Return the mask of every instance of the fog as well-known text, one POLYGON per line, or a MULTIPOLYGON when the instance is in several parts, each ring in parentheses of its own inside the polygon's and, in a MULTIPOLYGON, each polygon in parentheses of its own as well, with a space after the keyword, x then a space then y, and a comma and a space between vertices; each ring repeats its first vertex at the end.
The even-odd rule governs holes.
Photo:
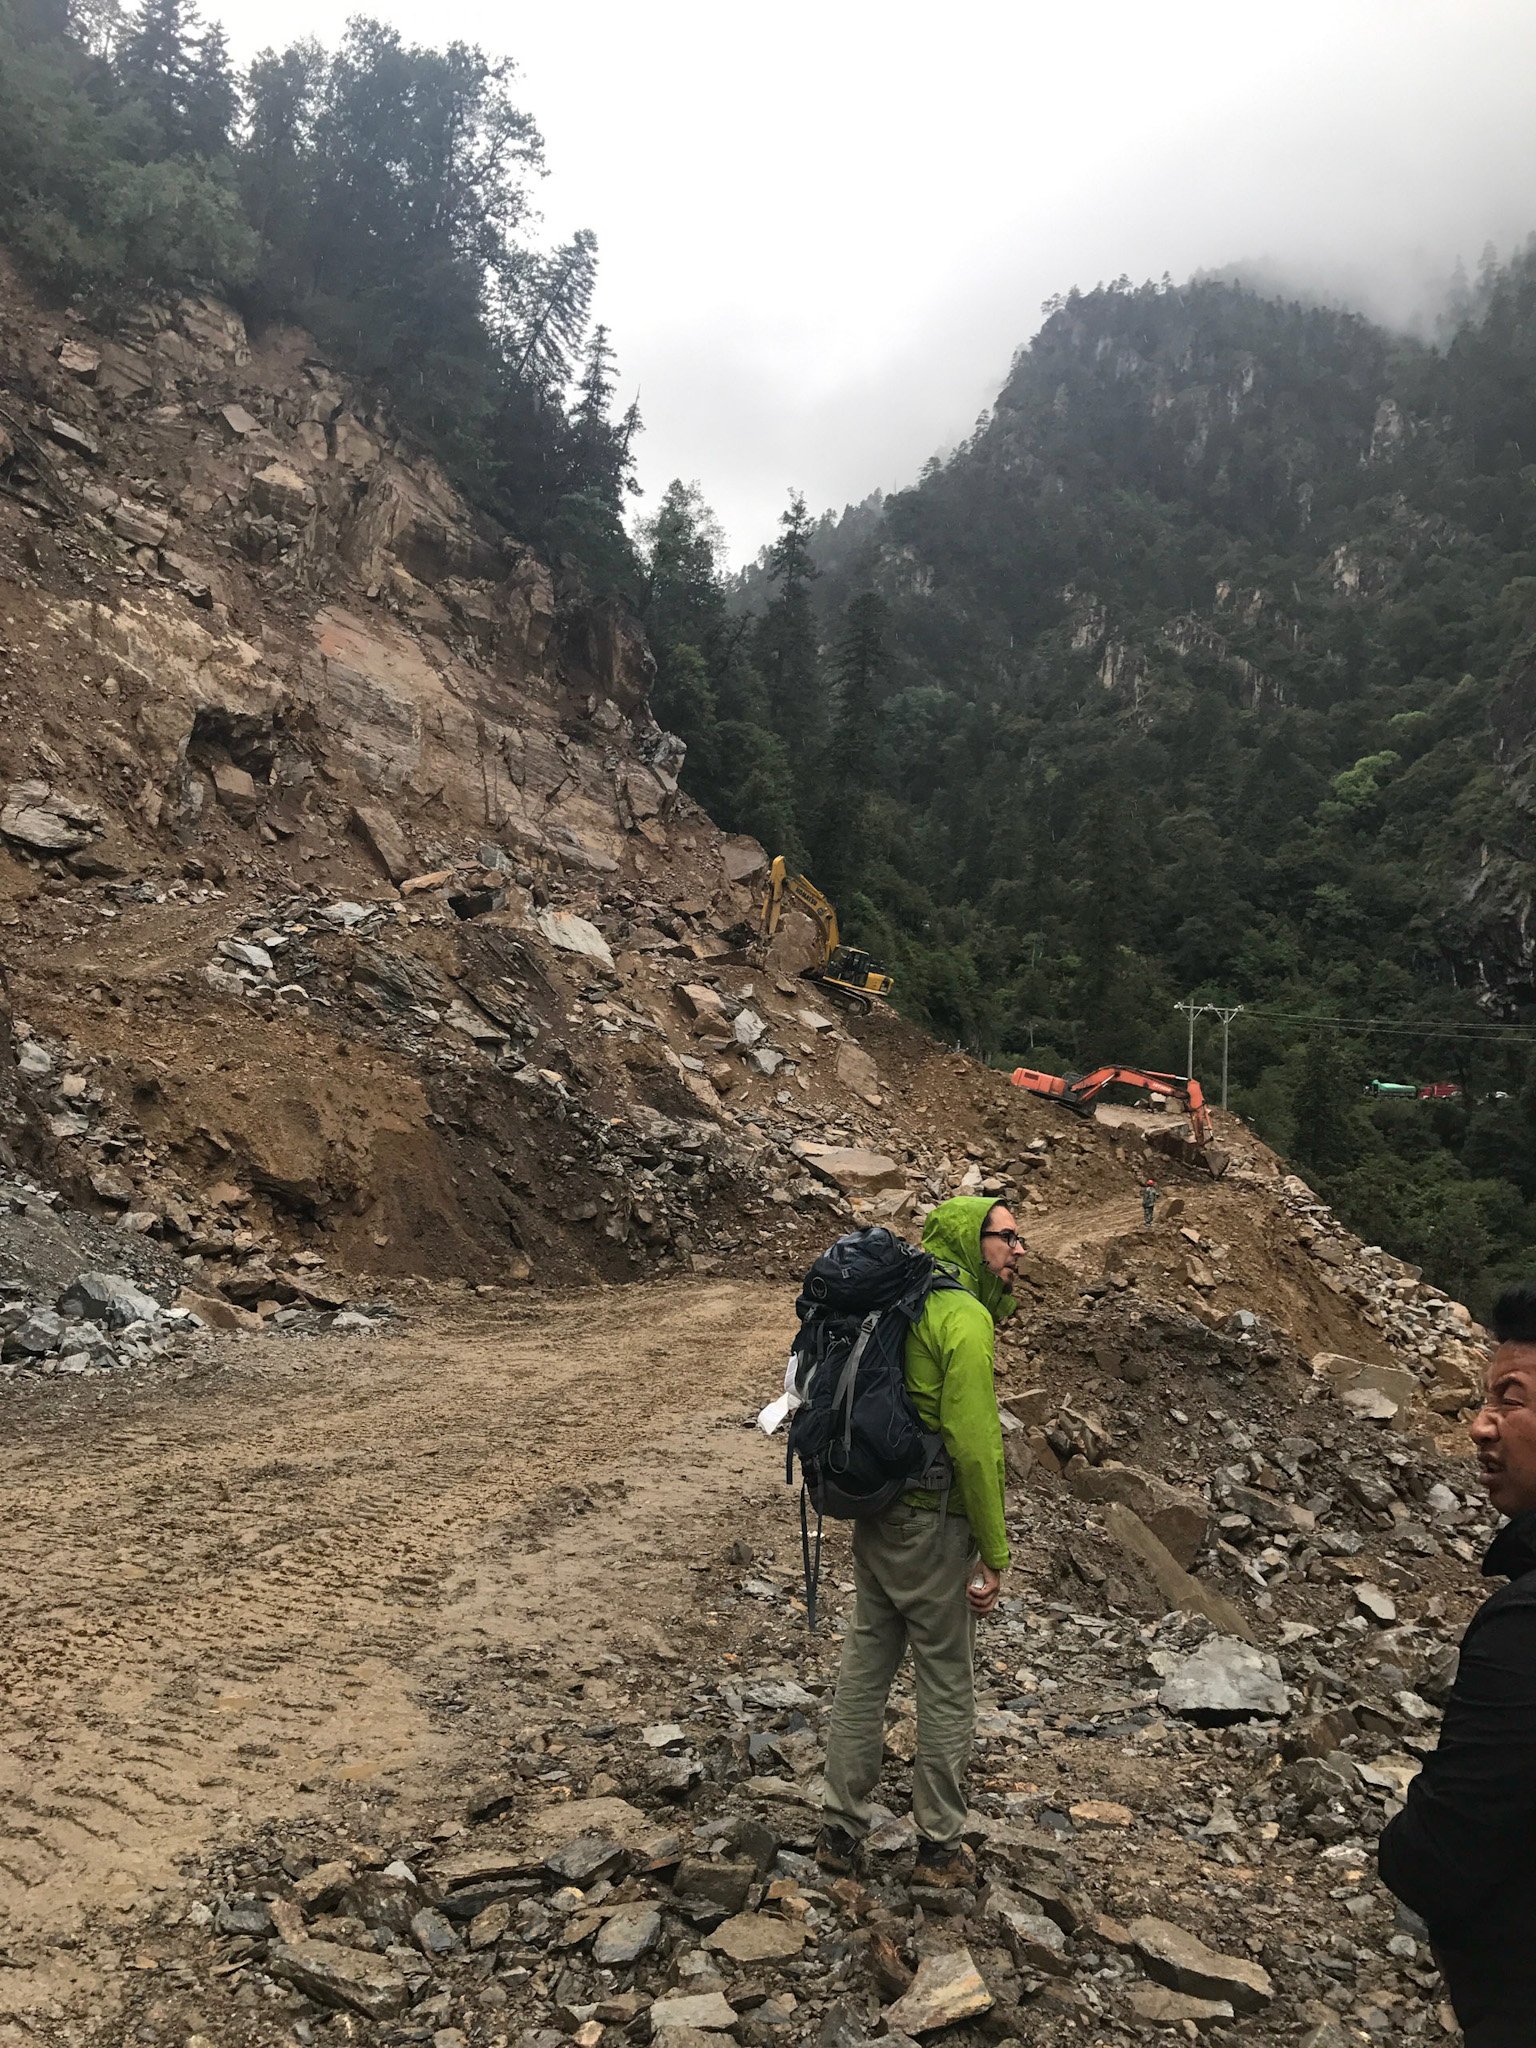
MULTIPOLYGON (((372 10, 423 42, 461 36, 518 62, 523 101, 543 128, 551 170, 538 201, 550 237, 591 226, 602 250, 597 314, 614 332, 626 399, 638 392, 646 429, 637 452, 651 498, 673 476, 700 480, 739 560, 767 540, 792 485, 819 510, 908 482, 929 454, 962 439, 1039 323, 1041 301, 1074 285, 1250 264, 1408 327, 1424 321, 1458 256, 1473 270, 1487 241, 1506 253, 1536 226, 1536 9, 1529 0, 1325 0, 1233 6, 1230 0, 1100 0, 1071 10, 1031 0, 963 0, 949 11, 864 0, 784 0, 772 10, 705 0, 561 0, 514 12, 483 0, 382 0, 372 10)), ((344 0, 215 0, 241 56, 306 33, 334 41, 352 7, 344 0)))

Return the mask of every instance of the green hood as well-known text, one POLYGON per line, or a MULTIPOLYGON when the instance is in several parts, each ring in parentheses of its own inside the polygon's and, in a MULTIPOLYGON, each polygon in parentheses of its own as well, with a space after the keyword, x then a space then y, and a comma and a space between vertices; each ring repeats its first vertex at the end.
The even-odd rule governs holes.
POLYGON ((968 1292, 979 1299, 998 1323, 1018 1307, 1014 1299, 986 1267, 981 1255, 980 1233, 987 1214, 999 1204, 994 1197, 958 1197, 939 1203, 930 1213, 924 1226, 923 1247, 957 1275, 968 1292))

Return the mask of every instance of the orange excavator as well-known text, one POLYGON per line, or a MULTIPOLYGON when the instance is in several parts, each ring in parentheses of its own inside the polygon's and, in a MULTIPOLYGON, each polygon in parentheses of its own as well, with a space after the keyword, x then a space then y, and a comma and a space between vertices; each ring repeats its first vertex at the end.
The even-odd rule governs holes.
POLYGON ((1058 1101, 1079 1115, 1091 1119, 1099 1096, 1111 1085, 1120 1084, 1142 1089, 1155 1099, 1159 1097, 1179 1102, 1188 1118, 1191 1137, 1187 1142, 1171 1134, 1157 1134, 1152 1141, 1162 1149, 1219 1176, 1228 1163, 1226 1155, 1213 1145, 1214 1127, 1199 1080, 1116 1065, 1104 1065, 1080 1076, 1056 1076, 1021 1066, 1011 1076, 1012 1084, 1044 1098, 1058 1101))

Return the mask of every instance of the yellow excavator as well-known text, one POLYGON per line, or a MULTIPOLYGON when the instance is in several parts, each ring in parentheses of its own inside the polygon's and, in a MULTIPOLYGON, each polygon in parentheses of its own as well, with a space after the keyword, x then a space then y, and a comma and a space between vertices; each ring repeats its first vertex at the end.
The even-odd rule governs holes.
POLYGON ((820 961, 804 971, 805 977, 825 989, 830 999, 857 1011, 870 1012, 875 1002, 889 999, 893 986, 892 976, 875 969, 867 952, 841 944, 837 916, 831 903, 805 876, 790 870, 782 854, 773 860, 759 918, 759 942, 764 953, 778 929, 787 898, 808 912, 817 926, 821 948, 820 961))

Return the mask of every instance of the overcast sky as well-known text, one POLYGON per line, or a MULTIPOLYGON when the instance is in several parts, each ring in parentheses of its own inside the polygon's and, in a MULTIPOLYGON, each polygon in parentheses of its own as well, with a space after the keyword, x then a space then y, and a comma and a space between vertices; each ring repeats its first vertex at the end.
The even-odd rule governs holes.
MULTIPOLYGON (((378 0, 373 11, 424 42, 460 37, 515 59, 552 166, 538 200, 552 237, 591 226, 602 251, 598 314, 614 330, 626 400, 638 388, 646 429, 638 454, 652 495, 674 475, 700 480, 740 559, 769 537, 792 484, 819 510, 908 482, 929 454, 955 444, 990 400, 1049 294, 1128 273, 1134 280, 1261 257, 1373 300, 1373 310, 1407 316, 1460 252, 1472 268, 1487 239, 1506 251, 1536 226, 1536 0, 981 0, 775 0, 559 0, 513 8, 483 0, 378 0)), ((305 33, 335 38, 354 0, 216 0, 240 56, 305 33)))

